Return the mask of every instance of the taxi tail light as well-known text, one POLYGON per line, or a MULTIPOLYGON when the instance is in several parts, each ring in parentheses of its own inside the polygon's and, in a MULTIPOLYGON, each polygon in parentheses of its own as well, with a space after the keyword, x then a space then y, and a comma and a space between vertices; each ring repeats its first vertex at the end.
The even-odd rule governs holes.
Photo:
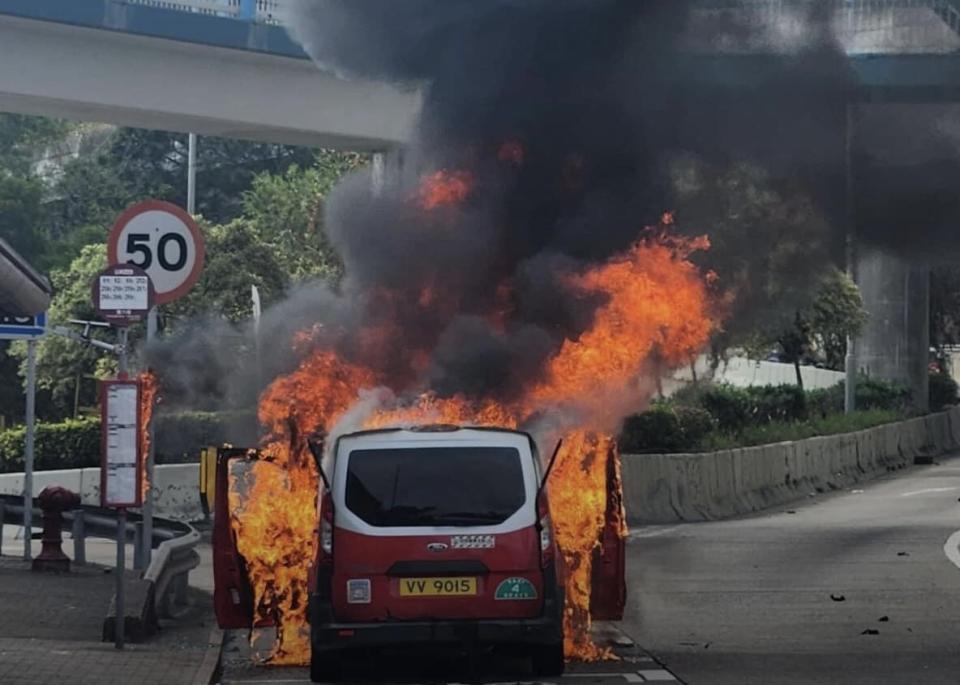
POLYGON ((326 491, 321 499, 319 523, 319 538, 313 563, 308 572, 308 587, 317 592, 321 590, 318 584, 318 579, 320 568, 326 570, 325 576, 329 574, 329 570, 333 562, 333 501, 329 491, 326 491))
POLYGON ((538 523, 537 527, 539 535, 540 553, 541 567, 545 568, 554 562, 555 553, 552 525, 549 510, 549 508, 543 495, 538 500, 538 523))
POLYGON ((322 564, 331 564, 333 560, 334 512, 334 508, 333 499, 329 491, 325 492, 321 501, 320 530, 320 537, 318 549, 318 561, 322 564))

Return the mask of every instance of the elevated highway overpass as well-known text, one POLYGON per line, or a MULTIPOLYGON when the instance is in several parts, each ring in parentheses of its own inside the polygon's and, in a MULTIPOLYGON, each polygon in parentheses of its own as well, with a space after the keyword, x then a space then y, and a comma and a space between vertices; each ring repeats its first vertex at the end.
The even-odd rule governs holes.
MULTIPOLYGON (((0 110, 156 129, 355 150, 384 150, 410 138, 420 103, 420 94, 386 84, 346 81, 318 70, 278 23, 286 0, 0 0, 0 110)), ((849 56, 857 101, 952 102, 960 100, 960 2, 949 0, 826 0, 835 41, 849 56)), ((789 60, 802 35, 804 18, 812 0, 700 0, 686 37, 688 55, 678 67, 706 86, 750 89, 765 84, 778 60, 789 60), (738 29, 750 26, 748 38, 738 29)))
POLYGON ((237 15, 191 12, 173 3, 140 4, 109 0, 0 0, 0 111, 113 123, 120 125, 302 145, 361 150, 384 150, 408 140, 419 108, 419 95, 386 84, 346 81, 319 71, 280 26, 241 20, 237 15))

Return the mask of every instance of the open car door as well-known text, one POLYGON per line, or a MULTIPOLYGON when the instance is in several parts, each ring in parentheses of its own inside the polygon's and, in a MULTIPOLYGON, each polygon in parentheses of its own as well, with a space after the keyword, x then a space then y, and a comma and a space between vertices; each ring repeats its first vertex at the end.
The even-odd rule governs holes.
POLYGON ((598 547, 594 551, 592 560, 591 617, 595 620, 617 621, 622 620, 626 601, 625 560, 625 515, 621 496, 622 484, 617 452, 613 448, 607 452, 607 496, 605 522, 598 547))
POLYGON ((218 625, 225 629, 250 629, 253 623, 253 594, 249 582, 245 563, 238 551, 229 508, 229 480, 231 463, 248 462, 250 450, 237 448, 222 448, 217 450, 216 467, 216 480, 214 504, 213 553, 214 581, 214 604, 218 625))

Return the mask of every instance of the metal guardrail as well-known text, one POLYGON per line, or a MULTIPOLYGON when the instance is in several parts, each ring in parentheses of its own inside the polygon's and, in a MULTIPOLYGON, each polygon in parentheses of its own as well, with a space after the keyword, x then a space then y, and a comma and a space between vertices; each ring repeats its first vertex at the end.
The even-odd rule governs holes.
POLYGON ((165 9, 215 16, 234 18, 259 23, 274 24, 278 23, 280 7, 283 0, 125 0, 130 4, 145 5, 165 9))
POLYGON ((954 32, 960 33, 960 1, 956 0, 697 0, 696 7, 705 10, 748 10, 762 23, 772 24, 782 21, 789 21, 799 12, 805 12, 815 8, 833 13, 834 23, 838 30, 848 35, 855 36, 930 27, 938 18, 954 32), (917 14, 904 14, 902 10, 927 10, 928 16, 917 14))
MULTIPOLYGON (((788 16, 791 11, 816 3, 820 5, 832 4, 840 24, 853 33, 860 33, 909 28, 907 24, 898 25, 890 14, 893 10, 914 9, 926 9, 937 15, 954 31, 960 33, 960 4, 955 0, 699 0, 698 5, 704 9, 730 9, 745 8, 755 12, 766 20, 775 21, 788 16)), ((125 0, 131 4, 138 4, 180 11, 235 18, 262 23, 277 23, 284 0, 125 0)))
MULTIPOLYGON (((153 530, 152 543, 157 546, 151 555, 151 560, 142 577, 154 585, 154 605, 158 616, 175 616, 177 604, 184 604, 189 572, 199 566, 200 558, 195 549, 201 538, 200 533, 188 524, 155 517, 153 530)), ((63 516, 74 532, 74 563, 86 563, 84 538, 91 537, 117 540, 117 518, 114 510, 82 504, 77 510, 63 512, 63 516)), ((0 527, 5 523, 23 525, 23 498, 19 495, 0 495, 0 527)), ((141 549, 139 542, 142 531, 142 520, 139 514, 129 513, 125 534, 127 543, 134 543, 134 549, 141 549)), ((42 511, 34 498, 33 515, 35 521, 41 521, 42 511)))
POLYGON ((948 54, 960 52, 960 0, 695 0, 694 20, 686 37, 686 50, 701 54, 757 54, 790 52, 802 47, 809 30, 808 21, 826 22, 837 46, 849 55, 867 55, 948 54))

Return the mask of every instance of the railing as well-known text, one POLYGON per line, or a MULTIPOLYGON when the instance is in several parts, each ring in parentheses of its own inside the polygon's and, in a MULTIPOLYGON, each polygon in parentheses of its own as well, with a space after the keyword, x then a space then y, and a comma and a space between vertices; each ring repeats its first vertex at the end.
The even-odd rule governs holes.
MULTIPOLYGON (((792 36, 800 40, 803 29, 804 16, 813 8, 825 8, 832 16, 831 22, 835 37, 848 53, 901 52, 909 53, 954 52, 960 49, 960 0, 697 0, 698 9, 707 14, 705 26, 709 35, 711 27, 710 11, 733 11, 748 14, 750 26, 760 28, 765 37, 744 46, 734 36, 720 51, 774 51, 788 47, 792 36)), ((279 24, 284 0, 123 0, 129 3, 266 24, 279 24)), ((692 48, 697 51, 711 51, 717 48, 716 35, 700 46, 699 41, 694 37, 692 48)))
MULTIPOLYGON (((143 574, 144 579, 153 585, 154 591, 152 595, 157 616, 171 616, 175 614, 175 605, 184 603, 189 572, 199 566, 200 558, 194 547, 200 542, 200 535, 191 525, 154 517, 153 542, 160 544, 152 552, 150 562, 143 574)), ((82 506, 76 510, 63 512, 64 519, 72 527, 75 563, 86 563, 85 538, 92 537, 117 540, 117 519, 114 511, 94 506, 82 506)), ((0 542, 4 522, 16 525, 23 525, 23 498, 19 495, 0 495, 0 542)), ((142 526, 139 515, 130 512, 125 533, 128 542, 134 543, 134 568, 142 568, 142 562, 138 564, 142 526)), ((33 508, 33 521, 40 521, 43 513, 35 502, 33 508)))
POLYGON ((765 36, 767 42, 755 36, 753 44, 745 45, 733 39, 727 49, 763 51, 772 47, 788 47, 791 37, 796 37, 798 44, 802 41, 806 20, 813 11, 823 12, 822 17, 829 21, 836 39, 849 53, 900 52, 912 53, 953 52, 960 49, 960 0, 698 0, 697 7, 707 17, 701 30, 709 34, 711 28, 710 11, 738 13, 751 29, 750 34, 765 36))
POLYGON ((283 0, 124 0, 130 4, 135 4, 206 15, 234 18, 247 21, 272 24, 279 23, 279 7, 283 0))

